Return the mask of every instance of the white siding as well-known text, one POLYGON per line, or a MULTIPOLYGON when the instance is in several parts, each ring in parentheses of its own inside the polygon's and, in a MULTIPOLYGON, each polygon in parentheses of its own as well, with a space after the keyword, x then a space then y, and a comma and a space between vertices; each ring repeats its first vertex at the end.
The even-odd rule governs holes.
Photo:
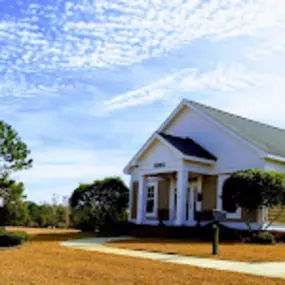
POLYGON ((168 146, 156 139, 148 149, 144 152, 142 156, 138 159, 139 165, 147 166, 152 165, 155 163, 163 162, 167 163, 168 162, 172 162, 179 159, 178 155, 170 148, 168 146))
POLYGON ((144 172, 150 173, 153 172, 166 172, 175 169, 179 168, 182 162, 181 158, 178 153, 177 153, 164 143, 156 139, 155 139, 148 149, 143 153, 141 157, 137 160, 138 168, 135 168, 132 172, 133 179, 137 180, 139 173, 144 172), (165 167, 155 169, 154 165, 155 163, 165 163, 165 167))
POLYGON ((196 162, 190 161, 185 161, 185 166, 188 172, 191 172, 205 174, 211 174, 214 168, 214 166, 212 165, 208 165, 196 162))
POLYGON ((175 120, 174 120, 165 128, 164 132, 174 135, 184 137, 188 136, 194 140, 213 154, 218 158, 216 165, 213 169, 213 173, 219 173, 251 168, 263 168, 264 164, 262 160, 259 158, 258 154, 255 150, 250 148, 247 144, 230 134, 222 127, 218 125, 210 119, 188 108, 184 108, 175 120))

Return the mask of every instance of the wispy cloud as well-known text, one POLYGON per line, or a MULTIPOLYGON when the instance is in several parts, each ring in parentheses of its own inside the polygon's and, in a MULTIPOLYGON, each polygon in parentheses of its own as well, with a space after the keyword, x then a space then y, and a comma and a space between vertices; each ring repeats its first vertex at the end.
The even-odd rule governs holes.
POLYGON ((284 72, 282 66, 285 48, 285 2, 278 0, 175 0, 171 1, 159 0, 86 0, 70 1, 54 0, 52 5, 38 1, 4 0, 1 10, 0 31, 0 107, 2 118, 13 125, 32 149, 35 166, 18 177, 25 181, 31 196, 39 201, 42 188, 44 197, 52 192, 69 192, 81 181, 87 181, 113 174, 120 174, 124 165, 149 135, 162 121, 182 97, 192 98, 214 106, 255 118, 280 123, 283 117, 282 98, 284 72), (275 63, 270 59, 272 55, 276 56, 275 63), (138 122, 138 117, 145 118, 138 122))
POLYGON ((137 105, 144 103, 150 103, 157 100, 164 100, 168 97, 172 95, 175 90, 177 86, 177 82, 183 78, 188 74, 194 71, 191 69, 185 69, 175 73, 167 76, 167 77, 136 90, 130 91, 124 94, 116 96, 116 97, 104 102, 105 110, 110 111, 116 109, 121 109, 137 105))
POLYGON ((263 59, 268 57, 277 55, 284 54, 285 50, 285 32, 284 34, 285 26, 285 22, 284 24, 280 26, 269 34, 267 34, 255 43, 252 47, 246 48, 246 55, 250 60, 259 61, 263 59))
POLYGON ((198 91, 203 92, 207 91, 232 92, 240 91, 249 88, 253 86, 259 86, 265 82, 268 78, 268 75, 259 74, 255 72, 250 71, 244 66, 240 64, 232 64, 223 66, 220 65, 215 69, 211 71, 202 73, 196 70, 196 72, 185 78, 180 82, 180 87, 185 91, 193 92, 198 91))
POLYGON ((218 40, 240 36, 254 36, 259 37, 265 34, 270 34, 274 28, 284 25, 285 20, 284 11, 284 3, 277 0, 269 1, 262 0, 234 1, 229 0, 221 1, 182 0, 168 1, 161 0, 145 1, 108 0, 102 1, 82 0, 75 3, 56 1, 53 6, 38 3, 28 4, 21 10, 21 16, 4 17, 0 23, 1 61, 4 79, 0 88, 2 94, 16 96, 38 96, 38 94, 52 93, 66 88, 66 77, 72 70, 89 69, 118 66, 127 66, 154 57, 165 55, 170 51, 178 48, 195 40, 203 38, 218 40))
POLYGON ((230 93, 247 90, 253 87, 259 87, 266 84, 273 79, 270 75, 250 71, 244 66, 240 64, 232 64, 228 65, 219 65, 214 70, 202 72, 197 69, 185 69, 136 90, 130 91, 124 94, 115 97, 109 100, 105 101, 105 110, 109 111, 117 109, 121 109, 133 106, 156 101, 161 101, 173 99, 180 99, 183 93, 207 92, 215 92, 230 93))

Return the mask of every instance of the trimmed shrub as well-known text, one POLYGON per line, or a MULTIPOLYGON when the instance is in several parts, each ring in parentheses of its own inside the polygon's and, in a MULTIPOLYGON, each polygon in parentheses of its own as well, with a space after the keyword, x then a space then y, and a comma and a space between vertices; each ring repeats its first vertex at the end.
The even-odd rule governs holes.
POLYGON ((140 238, 158 237, 161 238, 165 237, 169 237, 169 232, 171 229, 172 228, 167 228, 163 226, 159 226, 143 225, 135 225, 135 226, 132 232, 131 233, 132 236, 140 238))
POLYGON ((0 236, 0 247, 11 247, 20 245, 29 240, 29 236, 27 233, 23 232, 14 232, 8 233, 10 232, 1 231, 0 236))
POLYGON ((30 237, 26 232, 22 231, 18 231, 10 233, 14 236, 19 238, 22 242, 22 243, 27 241, 31 238, 30 237))
POLYGON ((135 224, 126 221, 118 222, 112 222, 110 221, 104 225, 100 226, 100 228, 98 228, 98 234, 102 235, 103 236, 114 236, 127 235, 131 235, 132 232, 135 226, 133 225, 135 224))
MULTIPOLYGON (((240 242, 243 240, 245 232, 236 229, 230 228, 220 224, 219 227, 219 232, 220 230, 219 236, 219 240, 222 242, 240 242)), ((213 223, 211 223, 203 227, 201 227, 199 234, 200 239, 206 241, 212 241, 213 239, 213 223)))
MULTIPOLYGON (((132 235, 136 237, 155 237, 175 239, 184 239, 204 241, 212 241, 213 235, 212 223, 205 226, 187 227, 186 226, 176 227, 153 226, 141 225, 140 226, 136 225, 133 230, 132 235)), ((220 241, 225 242, 239 242, 243 240, 245 232, 233 229, 220 225, 220 241)))
POLYGON ((260 232, 254 235, 253 236, 250 241, 251 243, 266 244, 274 244, 276 243, 276 239, 275 239, 274 235, 269 232, 260 232))
POLYGON ((277 243, 285 243, 285 232, 278 232, 275 231, 271 232, 272 234, 275 238, 277 243))

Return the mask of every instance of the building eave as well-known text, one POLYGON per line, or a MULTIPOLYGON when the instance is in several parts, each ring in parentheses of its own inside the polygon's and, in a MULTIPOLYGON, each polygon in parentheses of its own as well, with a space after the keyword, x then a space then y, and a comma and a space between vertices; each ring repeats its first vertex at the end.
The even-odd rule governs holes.
POLYGON ((278 162, 283 163, 285 163, 285 157, 280 156, 272 154, 265 154, 264 157, 265 160, 269 160, 278 162))

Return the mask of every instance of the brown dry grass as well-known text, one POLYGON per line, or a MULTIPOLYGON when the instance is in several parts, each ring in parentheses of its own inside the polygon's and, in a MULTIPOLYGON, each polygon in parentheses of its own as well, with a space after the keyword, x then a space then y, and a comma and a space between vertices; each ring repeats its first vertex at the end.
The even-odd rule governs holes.
POLYGON ((147 260, 143 260, 127 257, 109 255, 61 247, 58 242, 68 239, 88 236, 89 235, 74 232, 55 230, 34 230, 28 229, 27 231, 33 234, 32 241, 22 247, 0 251, 0 258, 1 262, 0 271, 0 284, 43 285, 47 284, 52 285, 84 285, 89 284, 108 285, 119 284, 128 285, 149 284, 178 285, 183 284, 226 285, 238 285, 243 284, 254 285, 258 285, 262 283, 269 285, 285 285, 285 280, 260 277, 193 267, 172 264, 168 264, 147 260))
POLYGON ((30 235, 31 236, 39 235, 60 234, 69 234, 74 233, 72 234, 80 233, 80 230, 70 229, 57 229, 39 228, 32 228, 14 227, 7 227, 4 229, 10 232, 20 231, 24 231, 30 235))
MULTIPOLYGON (((213 258, 211 254, 212 246, 210 242, 198 242, 179 240, 171 240, 157 239, 143 238, 145 239, 125 240, 106 243, 106 245, 116 247, 140 250, 169 253, 175 253, 188 256, 207 257, 213 258)), ((253 262, 285 261, 285 244, 267 245, 250 244, 230 243, 224 243, 219 245, 219 256, 214 258, 238 261, 253 262)))

